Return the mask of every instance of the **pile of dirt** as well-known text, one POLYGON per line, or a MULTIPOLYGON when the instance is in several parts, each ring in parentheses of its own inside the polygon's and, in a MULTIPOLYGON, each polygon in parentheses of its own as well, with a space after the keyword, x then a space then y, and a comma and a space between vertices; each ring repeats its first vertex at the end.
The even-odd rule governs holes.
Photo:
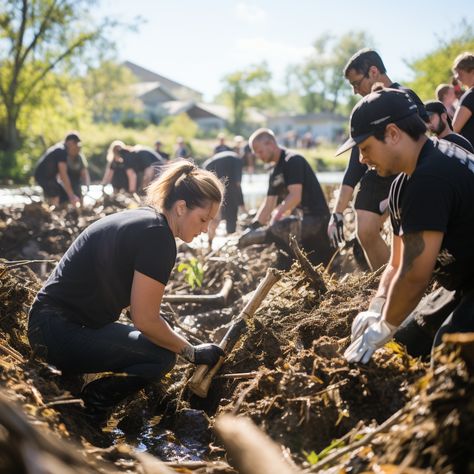
POLYGON ((291 450, 295 461, 302 464, 307 456, 303 453, 319 452, 328 446, 332 440, 341 437, 360 422, 383 421, 403 406, 409 398, 406 386, 425 372, 426 366, 404 354, 397 346, 379 351, 367 366, 357 364, 349 365, 342 355, 349 342, 350 327, 353 317, 361 310, 374 292, 378 279, 371 274, 347 278, 344 283, 325 277, 327 292, 321 297, 299 265, 295 264, 272 291, 268 300, 257 314, 246 335, 227 360, 222 370, 225 376, 218 376, 211 387, 212 399, 218 401, 217 405, 210 406, 209 410, 218 414, 225 412, 249 416, 272 438, 291 450))

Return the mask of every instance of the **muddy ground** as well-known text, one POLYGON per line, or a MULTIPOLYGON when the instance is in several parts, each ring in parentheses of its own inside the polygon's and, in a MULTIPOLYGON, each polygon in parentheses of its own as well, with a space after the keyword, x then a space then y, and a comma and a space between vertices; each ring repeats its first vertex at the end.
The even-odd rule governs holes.
MULTIPOLYGON (((424 362, 410 358, 401 347, 389 342, 367 365, 348 364, 341 355, 348 344, 352 319, 367 303, 377 287, 379 275, 359 271, 349 249, 336 258, 331 275, 320 269, 325 288, 316 284, 298 262, 275 285, 211 385, 208 397, 202 400, 191 393, 185 385, 194 368, 181 362, 163 382, 146 389, 118 406, 104 429, 87 417, 79 397, 82 378, 62 374, 33 355, 26 340, 27 311, 36 291, 61 255, 79 232, 102 215, 136 205, 132 200, 107 198, 86 211, 52 211, 38 203, 0 211, 0 311, 1 340, 0 345, 0 426, 0 472, 29 472, 42 463, 53 472, 78 472, 234 472, 224 446, 212 430, 216 418, 225 413, 248 417, 279 446, 283 456, 296 472, 474 472, 471 445, 473 426, 472 378, 465 362, 452 351, 439 354, 433 372, 424 362), (167 471, 155 464, 157 457, 166 463, 167 471), (395 413, 395 421, 385 424, 395 413)), ((241 250, 232 241, 213 252, 181 246, 179 256, 180 263, 196 258, 204 268, 203 285, 192 290, 185 280, 185 273, 175 270, 166 294, 217 294, 228 277, 234 282, 225 304, 165 303, 162 313, 176 328, 194 341, 219 341, 269 267, 277 262, 277 250, 271 246, 253 246, 241 250)))

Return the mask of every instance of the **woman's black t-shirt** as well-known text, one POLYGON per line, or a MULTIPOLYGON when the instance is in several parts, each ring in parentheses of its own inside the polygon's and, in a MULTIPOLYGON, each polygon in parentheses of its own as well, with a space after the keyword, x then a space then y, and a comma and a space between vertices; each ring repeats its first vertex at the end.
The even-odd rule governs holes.
POLYGON ((465 124, 460 132, 460 134, 466 138, 470 143, 474 145, 474 87, 472 87, 466 91, 461 98, 459 103, 459 107, 463 106, 467 108, 472 114, 465 124))
POLYGON ((44 303, 62 307, 71 320, 89 327, 100 327, 117 320, 122 310, 130 305, 131 288, 135 270, 166 285, 176 259, 176 245, 174 237, 164 216, 151 207, 125 211, 105 217, 94 223, 82 232, 67 251, 37 296, 33 306, 44 303))

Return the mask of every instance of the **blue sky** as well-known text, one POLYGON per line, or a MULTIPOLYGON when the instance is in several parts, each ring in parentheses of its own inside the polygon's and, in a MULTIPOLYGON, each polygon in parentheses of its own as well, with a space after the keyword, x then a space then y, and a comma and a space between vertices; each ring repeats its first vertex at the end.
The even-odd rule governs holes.
POLYGON ((266 59, 274 75, 274 85, 277 89, 282 83, 286 65, 300 62, 308 53, 314 40, 326 32, 339 36, 351 30, 364 30, 372 36, 374 44, 366 46, 374 47, 380 52, 392 80, 408 81, 411 77, 405 62, 415 59, 435 48, 443 38, 450 37, 463 18, 474 24, 474 11, 471 1, 440 2, 431 0, 398 0, 395 7, 389 7, 389 2, 370 0, 234 0, 103 0, 96 16, 111 15, 123 20, 141 16, 138 32, 120 31, 114 38, 118 45, 119 59, 128 60, 201 91, 209 101, 222 87, 221 79, 226 74, 266 59))

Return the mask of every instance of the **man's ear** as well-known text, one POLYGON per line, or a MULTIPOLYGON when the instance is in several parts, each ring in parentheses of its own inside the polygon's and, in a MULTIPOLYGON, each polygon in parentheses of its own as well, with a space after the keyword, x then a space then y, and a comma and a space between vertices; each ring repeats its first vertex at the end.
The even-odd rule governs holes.
POLYGON ((372 79, 378 79, 380 75, 380 72, 378 68, 374 65, 370 66, 368 71, 367 76, 372 79))
POLYGON ((400 129, 394 124, 393 123, 389 123, 386 127, 385 134, 385 141, 387 144, 394 145, 398 144, 401 139, 401 135, 402 133, 400 129))

